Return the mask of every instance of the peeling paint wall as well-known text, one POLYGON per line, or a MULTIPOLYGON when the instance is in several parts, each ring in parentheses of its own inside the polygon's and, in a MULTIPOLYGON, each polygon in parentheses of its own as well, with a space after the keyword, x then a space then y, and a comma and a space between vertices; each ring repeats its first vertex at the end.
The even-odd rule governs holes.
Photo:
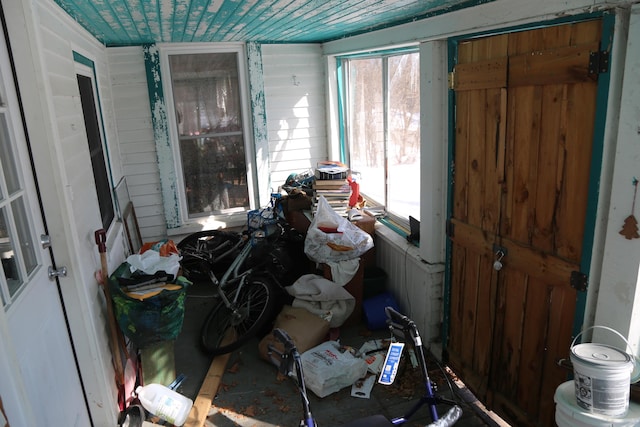
POLYGON ((143 51, 146 69, 147 80, 154 135, 157 152, 158 164, 160 172, 160 180, 162 192, 162 199, 167 229, 176 228, 180 226, 179 202, 177 190, 177 182, 173 158, 173 153, 169 134, 168 121, 161 77, 159 51, 155 45, 143 45, 143 51))
MULTIPOLYGON (((247 51, 248 72, 249 78, 249 93, 251 110, 254 147, 254 155, 255 162, 247 162, 248 169, 255 168, 257 184, 257 197, 260 206, 264 206, 268 204, 271 192, 269 155, 264 87, 264 74, 263 70, 261 46, 256 43, 247 43, 246 47, 247 51)), ((251 177, 251 170, 248 171, 251 177)))

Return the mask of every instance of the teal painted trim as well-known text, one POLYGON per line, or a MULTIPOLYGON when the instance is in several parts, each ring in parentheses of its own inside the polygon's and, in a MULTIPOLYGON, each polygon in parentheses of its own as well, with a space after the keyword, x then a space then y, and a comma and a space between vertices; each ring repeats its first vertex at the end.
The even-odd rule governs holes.
MULTIPOLYGON (((586 212, 582 255, 580 263, 581 272, 586 273, 590 271, 595 233, 599 194, 600 178, 602 171, 602 161, 604 149, 605 132, 611 73, 607 71, 598 75, 598 83, 592 149, 591 164, 589 178, 587 212, 586 212)), ((615 14, 605 14, 602 18, 602 32, 600 50, 608 51, 611 59, 614 34, 615 20, 615 14)), ((573 336, 575 337, 582 329, 586 306, 587 292, 577 292, 576 308, 573 326, 573 336)))
POLYGON ((338 97, 339 133, 339 144, 340 162, 348 164, 346 143, 345 124, 346 120, 345 113, 345 102, 346 93, 344 93, 345 86, 344 83, 344 68, 342 59, 337 59, 336 63, 337 67, 337 89, 338 97))
POLYGON ((94 62, 90 59, 79 53, 75 51, 72 52, 73 56, 74 62, 76 62, 91 68, 94 72, 95 75, 95 69, 94 62))
MULTIPOLYGON (((447 163, 447 187, 446 218, 451 219, 453 208, 453 195, 455 166, 454 162, 455 146, 455 91, 449 89, 448 94, 448 138, 449 142, 448 146, 447 163)), ((446 237, 445 250, 445 259, 443 307, 442 338, 443 346, 443 350, 446 350, 448 342, 450 326, 451 296, 451 260, 452 244, 450 239, 446 237)), ((458 41, 452 38, 448 43, 448 72, 453 71, 457 59, 458 41)))
POLYGON ((160 54, 155 44, 147 44, 143 46, 143 51, 151 111, 152 122, 160 175, 160 180, 165 218, 168 229, 176 228, 181 225, 179 209, 180 204, 178 196, 177 180, 174 163, 174 159, 168 125, 168 118, 163 90, 160 63, 160 54))
POLYGON ((246 45, 248 66, 249 82, 249 92, 253 129, 254 158, 256 159, 256 184, 257 192, 256 197, 259 206, 265 206, 269 203, 272 185, 270 175, 270 166, 268 133, 264 87, 264 73, 263 69, 261 45, 253 42, 246 45))
POLYGON ((112 204, 115 204, 117 211, 121 213, 116 197, 114 197, 115 191, 115 181, 113 175, 111 164, 110 153, 108 146, 102 109, 101 104, 99 85, 94 61, 75 51, 72 51, 74 61, 88 67, 92 70, 93 77, 93 81, 95 85, 95 90, 97 95, 96 106, 101 126, 102 142, 106 157, 107 168, 109 175, 109 179, 111 184, 112 192, 111 196, 112 204))
POLYGON ((393 49, 375 50, 353 54, 337 56, 336 59, 355 59, 371 57, 391 56, 396 55, 409 53, 418 52, 419 49, 417 45, 416 46, 412 45, 393 49))
POLYGON ((407 232, 395 223, 385 216, 385 217, 378 218, 378 221, 392 230, 405 238, 408 236, 407 232))

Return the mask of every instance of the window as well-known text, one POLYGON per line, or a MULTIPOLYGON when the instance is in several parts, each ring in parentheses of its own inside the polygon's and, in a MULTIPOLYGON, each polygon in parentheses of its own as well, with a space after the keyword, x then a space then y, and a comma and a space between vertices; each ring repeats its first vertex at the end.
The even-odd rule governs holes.
POLYGON ((225 51, 184 53, 184 47, 179 54, 168 52, 167 59, 171 85, 172 114, 175 119, 173 128, 174 154, 177 159, 178 177, 180 181, 182 206, 187 219, 245 211, 251 208, 250 187, 247 165, 247 130, 243 99, 243 69, 239 49, 225 51))
POLYGON ((342 96, 344 108, 344 144, 347 150, 347 162, 359 181, 360 191, 371 204, 384 206, 390 215, 407 221, 409 216, 419 219, 420 201, 420 118, 419 55, 417 51, 393 53, 341 59, 344 84, 342 96))
POLYGON ((103 144, 102 115, 98 100, 98 95, 95 85, 95 71, 93 61, 75 52, 74 57, 76 64, 76 74, 89 149, 95 184, 103 229, 108 230, 115 217, 115 212, 110 174, 103 144))

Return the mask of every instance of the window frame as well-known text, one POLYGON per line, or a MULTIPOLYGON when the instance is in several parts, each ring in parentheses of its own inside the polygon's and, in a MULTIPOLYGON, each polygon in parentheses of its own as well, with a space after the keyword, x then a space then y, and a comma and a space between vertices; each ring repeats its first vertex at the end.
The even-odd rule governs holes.
MULTIPOLYGON (((111 210, 111 217, 108 224, 102 224, 104 229, 108 232, 120 217, 120 213, 118 209, 116 198, 114 181, 105 129, 103 112, 94 61, 73 50, 75 70, 75 81, 78 86, 78 91, 80 91, 78 75, 89 79, 92 87, 94 108, 97 120, 98 132, 101 147, 109 193, 109 198, 111 210)), ((96 195, 99 201, 100 198, 98 185, 95 182, 96 195)), ((92 166, 92 171, 95 175, 95 167, 93 164, 93 156, 91 156, 92 166)), ((104 214, 99 206, 101 221, 104 214)), ((83 114, 83 125, 86 125, 83 114)), ((89 145, 90 154, 91 155, 91 148, 89 145)))
MULTIPOLYGON (((389 185, 388 178, 389 167, 388 162, 389 136, 387 108, 389 100, 388 91, 388 58, 399 55, 415 53, 419 55, 417 63, 421 64, 420 45, 409 45, 395 48, 382 48, 378 50, 354 53, 346 53, 335 56, 337 85, 339 136, 339 151, 342 163, 350 164, 349 134, 349 71, 349 60, 377 58, 382 59, 382 76, 383 102, 385 113, 385 117, 383 125, 384 139, 384 173, 385 179, 384 198, 388 200, 389 185)), ((384 207, 384 217, 392 222, 386 222, 393 229, 398 224, 402 229, 402 234, 407 234, 409 230, 409 219, 387 210, 387 202, 370 199, 376 206, 384 207)), ((421 154, 418 158, 422 169, 421 154)), ((367 196, 366 192, 361 191, 362 195, 367 196)), ((422 99, 418 103, 422 107, 422 99)), ((417 95, 422 96, 420 90, 417 95)))
POLYGON ((246 50, 244 43, 220 43, 212 44, 188 43, 173 43, 159 46, 160 68, 166 111, 168 134, 176 183, 175 194, 178 205, 178 215, 181 227, 190 225, 222 222, 228 224, 246 220, 247 212, 257 208, 257 172, 255 166, 255 153, 252 128, 252 119, 249 98, 248 70, 246 50), (185 188, 185 183, 180 148, 180 139, 175 119, 176 115, 169 61, 169 56, 174 55, 205 54, 216 54, 219 53, 233 53, 237 54, 238 79, 242 120, 242 134, 245 152, 246 171, 249 200, 249 205, 243 211, 231 213, 219 214, 214 213, 196 217, 189 217, 185 188))

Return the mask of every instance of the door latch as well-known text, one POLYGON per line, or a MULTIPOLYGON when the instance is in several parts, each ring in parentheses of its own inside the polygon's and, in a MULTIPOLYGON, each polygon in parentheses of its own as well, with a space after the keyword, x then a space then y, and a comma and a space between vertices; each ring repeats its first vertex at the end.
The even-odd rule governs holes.
POLYGON ((56 277, 66 277, 67 275, 67 267, 63 266, 57 269, 55 269, 51 266, 49 266, 48 269, 48 276, 50 281, 54 281, 56 277))
POLYGON ((507 249, 501 246, 494 244, 493 248, 495 255, 495 260, 493 264, 493 266, 494 270, 499 271, 503 268, 502 260, 505 255, 506 257, 507 251, 508 253, 507 249))

